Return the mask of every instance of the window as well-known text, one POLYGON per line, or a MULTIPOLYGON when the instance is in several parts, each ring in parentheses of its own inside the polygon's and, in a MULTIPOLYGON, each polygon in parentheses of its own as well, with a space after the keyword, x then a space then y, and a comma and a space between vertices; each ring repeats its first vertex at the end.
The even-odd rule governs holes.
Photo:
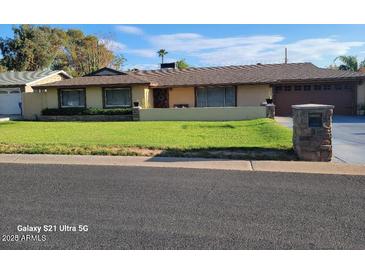
POLYGON ((304 85, 304 91, 310 91, 311 90, 311 86, 309 85, 304 85))
POLYGON ((300 85, 296 85, 295 87, 294 85, 294 90, 297 91, 301 91, 302 90, 302 86, 300 85))
POLYGON ((335 89, 337 90, 341 90, 342 89, 342 85, 341 84, 337 84, 336 86, 335 84, 335 89))
POLYGON ((322 86, 320 85, 314 85, 314 90, 318 91, 322 89, 322 86))
POLYGON ((130 107, 131 105, 131 92, 130 88, 104 88, 104 107, 130 107))
POLYGON ((349 84, 345 84, 343 87, 343 89, 348 90, 352 90, 352 86, 349 84))
POLYGON ((60 107, 85 107, 86 96, 85 91, 84 89, 63 89, 61 90, 60 91, 60 107))
POLYGON ((196 106, 199 107, 226 107, 235 106, 236 102, 236 96, 235 87, 229 86, 231 87, 200 87, 196 89, 196 106))
POLYGON ((323 89, 326 90, 330 90, 331 89, 331 85, 330 85, 326 84, 328 85, 323 85, 323 89))
POLYGON ((275 87, 276 91, 282 91, 282 86, 277 86, 275 87))
POLYGON ((284 86, 284 90, 287 91, 291 91, 291 86, 284 86))

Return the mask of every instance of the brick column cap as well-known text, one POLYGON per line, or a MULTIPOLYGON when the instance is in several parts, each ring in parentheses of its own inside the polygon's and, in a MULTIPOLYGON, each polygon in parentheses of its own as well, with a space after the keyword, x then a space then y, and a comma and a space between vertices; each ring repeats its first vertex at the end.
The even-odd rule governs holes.
POLYGON ((334 105, 330 105, 316 104, 301 104, 299 105, 292 105, 292 108, 295 109, 314 110, 329 109, 334 109, 334 105))

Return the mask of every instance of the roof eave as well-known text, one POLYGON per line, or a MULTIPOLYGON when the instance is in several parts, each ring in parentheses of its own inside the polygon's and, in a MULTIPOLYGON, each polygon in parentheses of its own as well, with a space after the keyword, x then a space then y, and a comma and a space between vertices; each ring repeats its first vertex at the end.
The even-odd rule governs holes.
POLYGON ((49 85, 45 84, 43 85, 33 86, 33 88, 41 89, 44 88, 44 89, 49 88, 76 88, 95 87, 119 87, 123 86, 140 85, 147 85, 151 84, 149 82, 143 83, 136 83, 132 82, 134 83, 122 83, 106 84, 108 83, 102 84, 92 84, 74 85, 66 85, 68 84, 62 85, 49 85))

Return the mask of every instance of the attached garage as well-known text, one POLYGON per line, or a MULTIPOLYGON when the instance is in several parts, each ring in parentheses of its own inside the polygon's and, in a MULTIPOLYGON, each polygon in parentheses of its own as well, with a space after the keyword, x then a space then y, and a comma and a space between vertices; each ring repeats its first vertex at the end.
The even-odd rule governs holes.
POLYGON ((37 113, 33 111, 37 108, 40 108, 41 103, 40 98, 33 90, 33 85, 59 81, 68 78, 72 78, 65 71, 57 71, 45 70, 43 71, 8 71, 0 73, 0 115, 23 115, 23 118, 34 118, 37 113))
POLYGON ((334 114, 341 115, 356 115, 356 100, 357 82, 333 82, 331 83, 309 83, 285 84, 273 86, 273 100, 276 107, 276 115, 281 116, 291 116, 292 112, 291 105, 311 103, 318 104, 326 104, 335 105, 334 114))
POLYGON ((21 114, 21 109, 20 105, 21 101, 21 93, 20 88, 0 88, 0 115, 17 115, 21 114))

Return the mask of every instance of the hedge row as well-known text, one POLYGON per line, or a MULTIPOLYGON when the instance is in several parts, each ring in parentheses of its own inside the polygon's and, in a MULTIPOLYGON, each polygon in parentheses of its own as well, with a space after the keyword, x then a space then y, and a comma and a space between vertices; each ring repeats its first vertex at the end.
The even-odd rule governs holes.
POLYGON ((121 108, 109 109, 89 108, 48 108, 42 110, 42 115, 53 116, 58 116, 79 115, 131 115, 132 113, 132 109, 130 108, 121 108))

